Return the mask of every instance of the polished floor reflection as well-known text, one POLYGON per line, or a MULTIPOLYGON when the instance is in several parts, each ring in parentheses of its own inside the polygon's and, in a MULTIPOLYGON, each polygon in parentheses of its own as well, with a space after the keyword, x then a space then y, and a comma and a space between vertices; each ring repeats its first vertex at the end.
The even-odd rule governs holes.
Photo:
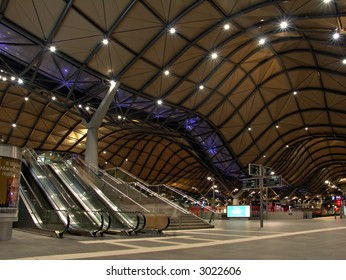
POLYGON ((264 221, 264 228, 260 227, 259 221, 236 220, 222 221, 215 221, 215 228, 211 229, 175 231, 167 231, 164 236, 145 236, 131 237, 109 236, 94 238, 68 235, 62 239, 30 234, 22 231, 14 230, 12 240, 0 242, 0 259, 37 259, 46 260, 51 259, 55 260, 68 259, 124 259, 143 260, 158 259, 162 260, 169 259, 228 259, 251 260, 261 259, 266 260, 274 259, 283 260, 309 259, 313 260, 346 259, 346 220, 332 217, 309 220, 286 220, 264 221))

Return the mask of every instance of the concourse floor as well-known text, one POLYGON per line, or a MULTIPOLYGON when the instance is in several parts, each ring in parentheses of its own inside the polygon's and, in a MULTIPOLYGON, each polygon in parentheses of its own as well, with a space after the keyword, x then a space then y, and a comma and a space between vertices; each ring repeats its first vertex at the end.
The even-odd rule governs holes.
POLYGON ((88 237, 67 235, 61 239, 29 233, 14 229, 12 239, 8 241, 0 241, 0 260, 7 260, 70 260, 74 259, 83 260, 156 260, 253 260, 346 260, 346 219, 327 217, 308 220, 279 220, 265 221, 262 229, 259 221, 237 220, 230 220, 214 221, 214 229, 171 231, 166 231, 163 236, 145 236, 129 237, 109 236, 92 238, 88 237))

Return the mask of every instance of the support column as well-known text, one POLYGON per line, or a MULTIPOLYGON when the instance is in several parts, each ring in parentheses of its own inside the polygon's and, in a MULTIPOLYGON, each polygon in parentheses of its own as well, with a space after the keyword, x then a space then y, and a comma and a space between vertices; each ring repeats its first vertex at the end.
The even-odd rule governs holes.
POLYGON ((98 130, 102 123, 102 121, 106 114, 108 110, 110 105, 114 98, 116 92, 119 87, 119 83, 112 82, 110 87, 107 93, 101 103, 97 109, 90 122, 83 121, 88 130, 87 134, 86 147, 85 158, 85 162, 90 169, 97 170, 98 168, 98 130))
POLYGON ((239 205, 239 199, 237 198, 233 198, 232 203, 232 205, 239 205))
POLYGON ((97 170, 98 168, 98 127, 91 127, 89 128, 88 129, 86 143, 86 147, 85 162, 90 169, 97 170))
POLYGON ((13 222, 18 221, 18 211, 19 193, 20 179, 21 161, 22 153, 20 148, 16 147, 10 145, 0 144, 0 240, 7 240, 11 239, 12 235, 12 230, 13 222))

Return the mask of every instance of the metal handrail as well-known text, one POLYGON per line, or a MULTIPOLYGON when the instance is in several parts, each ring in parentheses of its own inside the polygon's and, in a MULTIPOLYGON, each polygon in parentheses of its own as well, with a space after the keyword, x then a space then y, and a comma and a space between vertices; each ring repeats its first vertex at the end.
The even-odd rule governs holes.
MULTIPOLYGON (((197 200, 188 195, 187 195, 181 191, 170 186, 165 184, 159 186, 163 186, 176 193, 193 202, 194 203, 199 205, 202 206, 200 201, 197 200)), ((208 206, 203 206, 203 207, 211 212, 218 213, 212 207, 208 206)))

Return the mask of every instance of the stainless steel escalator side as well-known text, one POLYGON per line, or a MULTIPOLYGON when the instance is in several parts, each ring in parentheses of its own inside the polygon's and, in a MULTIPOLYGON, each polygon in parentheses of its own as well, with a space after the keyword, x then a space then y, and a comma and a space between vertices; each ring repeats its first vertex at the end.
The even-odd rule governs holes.
POLYGON ((107 210, 102 203, 98 203, 97 199, 92 199, 92 194, 75 178, 69 172, 66 167, 60 164, 52 163, 48 165, 60 180, 69 190, 72 195, 78 200, 80 204, 93 221, 97 224, 101 224, 107 223, 102 215, 107 212, 107 210))
MULTIPOLYGON (((112 220, 116 219, 122 227, 122 229, 128 232, 134 231, 138 226, 138 218, 135 212, 125 212, 116 205, 105 195, 103 191, 99 188, 106 183, 102 180, 90 169, 85 169, 78 164, 74 164, 74 165, 70 167, 72 172, 74 173, 83 184, 89 187, 105 205, 108 209, 109 213, 112 217, 112 220)), ((112 222, 112 226, 114 229, 114 222, 112 222)))
POLYGON ((64 188, 50 172, 45 165, 37 160, 38 156, 33 150, 25 149, 23 153, 31 173, 36 181, 39 187, 43 190, 46 195, 48 200, 52 206, 57 212, 61 220, 65 225, 69 225, 69 232, 79 234, 88 233, 92 235, 98 230, 99 226, 92 221, 88 216, 86 212, 77 207, 75 202, 65 190, 64 188), (68 218, 61 213, 68 211, 68 218))

